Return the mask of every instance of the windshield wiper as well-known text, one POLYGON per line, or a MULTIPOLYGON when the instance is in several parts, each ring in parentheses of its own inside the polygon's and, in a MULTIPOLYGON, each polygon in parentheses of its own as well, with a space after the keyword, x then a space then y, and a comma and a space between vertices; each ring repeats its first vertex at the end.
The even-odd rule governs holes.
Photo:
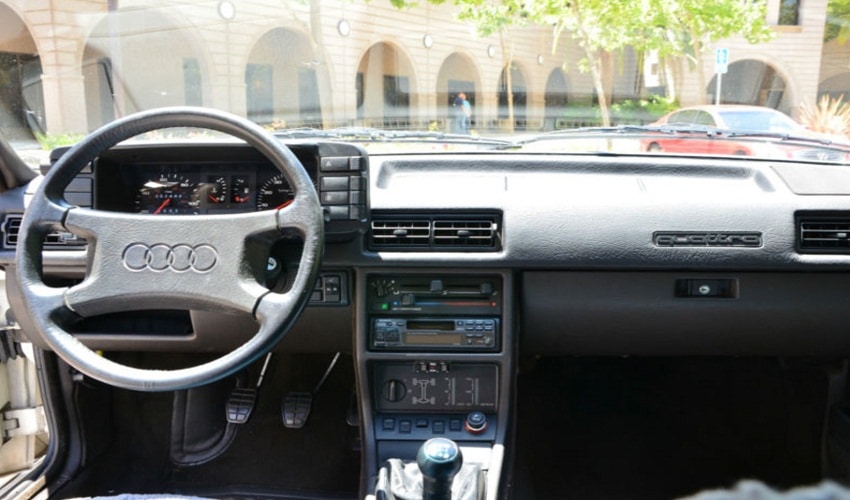
POLYGON ((277 137, 298 139, 303 138, 328 138, 359 142, 420 142, 425 139, 455 143, 480 144, 499 146, 514 147, 515 143, 511 140, 460 134, 431 131, 406 131, 388 130, 366 127, 342 127, 331 129, 302 128, 279 130, 274 132, 277 137))
POLYGON ((724 137, 735 138, 760 138, 777 139, 781 141, 811 143, 826 147, 841 148, 846 149, 850 148, 850 143, 837 141, 826 137, 815 137, 785 132, 753 131, 743 131, 729 130, 724 132, 724 137))
POLYGON ((684 135, 704 135, 710 138, 758 138, 773 139, 784 142, 816 144, 823 147, 850 149, 850 143, 844 143, 827 138, 807 136, 792 132, 752 131, 726 129, 705 125, 681 123, 659 125, 629 125, 586 127, 554 131, 534 136, 517 142, 517 146, 545 140, 552 140, 571 136, 594 135, 684 135))
POLYGON ((552 131, 526 138, 515 143, 519 146, 540 141, 551 140, 572 136, 595 135, 621 135, 654 134, 677 135, 683 133, 704 133, 709 136, 718 134, 723 131, 715 127, 689 124, 668 124, 664 125, 626 125, 582 127, 552 131))

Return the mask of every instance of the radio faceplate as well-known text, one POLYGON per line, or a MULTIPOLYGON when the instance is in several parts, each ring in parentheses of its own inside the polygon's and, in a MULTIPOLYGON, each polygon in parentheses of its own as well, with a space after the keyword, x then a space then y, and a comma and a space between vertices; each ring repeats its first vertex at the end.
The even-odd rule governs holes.
POLYGON ((413 319, 395 318, 374 318, 371 325, 369 347, 374 350, 433 351, 477 350, 484 351, 494 351, 498 349, 498 340, 500 336, 500 323, 498 318, 464 317, 466 318, 417 318, 413 319))

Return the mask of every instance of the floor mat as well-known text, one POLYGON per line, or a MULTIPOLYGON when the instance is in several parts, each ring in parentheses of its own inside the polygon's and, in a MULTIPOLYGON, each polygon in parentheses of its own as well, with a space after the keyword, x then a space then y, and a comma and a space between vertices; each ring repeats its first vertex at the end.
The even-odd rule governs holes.
POLYGON ((758 479, 780 488, 820 481, 820 442, 826 393, 824 372, 814 369, 786 369, 773 359, 596 359, 544 358, 520 375, 517 441, 517 479, 531 483, 518 486, 519 490, 533 493, 536 498, 670 498, 691 494, 706 488, 730 487, 743 478, 758 479))
POLYGON ((318 494, 357 497, 359 485, 359 454, 354 451, 352 444, 358 435, 358 430, 347 425, 346 418, 354 382, 353 366, 350 357, 342 358, 313 401, 312 411, 306 425, 300 430, 283 428, 280 410, 282 398, 287 391, 311 391, 322 376, 331 356, 289 356, 272 360, 259 396, 258 404, 249 422, 241 426, 230 448, 220 457, 207 464, 189 468, 176 469, 172 472, 171 485, 175 491, 191 491, 201 494, 206 491, 225 490, 234 492, 234 497, 241 490, 248 492, 302 492, 306 495, 318 494))

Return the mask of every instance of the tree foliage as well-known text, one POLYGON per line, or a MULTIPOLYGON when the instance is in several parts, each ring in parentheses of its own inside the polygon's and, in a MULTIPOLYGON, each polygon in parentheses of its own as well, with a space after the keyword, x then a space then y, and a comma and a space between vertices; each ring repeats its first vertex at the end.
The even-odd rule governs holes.
MULTIPOLYGON (((765 1, 719 0, 450 0, 458 8, 457 19, 472 23, 480 35, 487 36, 497 33, 503 38, 515 27, 531 23, 554 27, 556 39, 568 38, 581 49, 583 56, 578 62, 579 70, 591 73, 602 114, 603 124, 609 124, 609 94, 606 90, 606 82, 612 81, 614 68, 612 55, 630 47, 639 53, 655 52, 662 58, 686 58, 698 72, 701 87, 706 88, 701 56, 714 42, 738 34, 753 44, 769 41, 775 33, 765 23, 766 5, 765 1)), ((390 0, 396 7, 408 7, 416 3, 409 0, 390 0)), ((443 4, 448 0, 428 0, 434 4, 443 4)), ((836 2, 850 4, 850 0, 832 0, 836 2)))
POLYGON ((850 36, 850 0, 829 0, 827 10, 827 16, 824 37, 825 42, 836 40, 843 45, 850 36))

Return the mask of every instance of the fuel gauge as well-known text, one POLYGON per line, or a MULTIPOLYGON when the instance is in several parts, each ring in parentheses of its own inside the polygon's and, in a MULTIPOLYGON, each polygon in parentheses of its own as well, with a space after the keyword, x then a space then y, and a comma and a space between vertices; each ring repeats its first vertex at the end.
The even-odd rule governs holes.
POLYGON ((248 176, 238 175, 231 176, 231 202, 235 204, 242 204, 250 201, 252 193, 250 182, 248 176))

